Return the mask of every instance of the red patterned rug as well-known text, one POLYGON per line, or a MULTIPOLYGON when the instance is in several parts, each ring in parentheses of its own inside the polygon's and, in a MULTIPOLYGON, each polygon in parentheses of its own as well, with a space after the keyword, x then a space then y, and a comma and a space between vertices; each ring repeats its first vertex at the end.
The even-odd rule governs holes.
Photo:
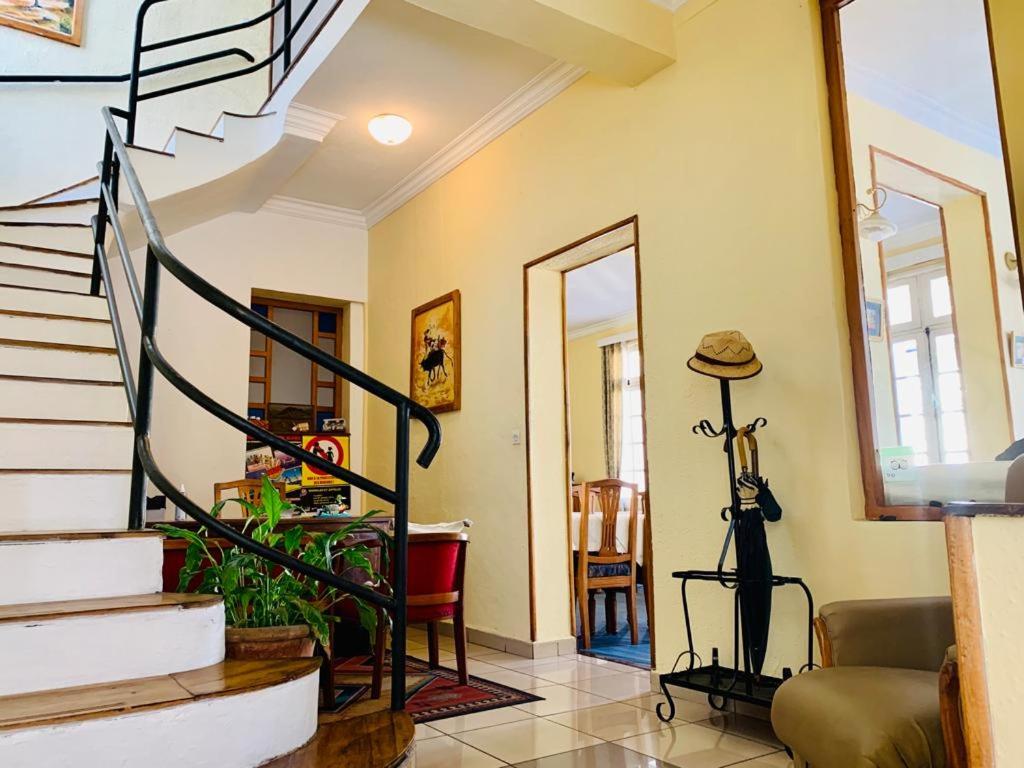
MULTIPOLYGON (((406 698, 406 709, 416 724, 542 700, 541 697, 471 675, 467 686, 459 685, 457 671, 443 667, 430 669, 425 661, 407 656, 407 672, 410 678, 406 698)), ((339 694, 346 690, 351 690, 354 676, 362 677, 372 673, 372 658, 367 655, 335 661, 335 683, 339 694)), ((369 694, 362 690, 350 703, 369 694)), ((385 664, 385 676, 390 672, 385 664)))

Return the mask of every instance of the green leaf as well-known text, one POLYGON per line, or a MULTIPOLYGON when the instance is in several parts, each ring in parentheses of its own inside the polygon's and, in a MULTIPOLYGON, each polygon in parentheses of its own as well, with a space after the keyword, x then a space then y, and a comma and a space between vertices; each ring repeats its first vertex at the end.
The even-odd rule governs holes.
POLYGON ((302 542, 304 532, 301 526, 297 525, 287 531, 284 535, 284 546, 285 550, 288 554, 293 555, 297 552, 302 542))

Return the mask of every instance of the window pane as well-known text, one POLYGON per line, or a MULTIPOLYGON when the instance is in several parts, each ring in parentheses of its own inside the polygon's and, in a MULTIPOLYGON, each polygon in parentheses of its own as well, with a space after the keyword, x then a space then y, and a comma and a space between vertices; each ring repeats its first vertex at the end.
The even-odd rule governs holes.
MULTIPOLYGON (((272 352, 271 375, 275 402, 283 404, 310 405, 312 377, 312 364, 305 358, 280 344, 274 342, 272 352)), ((311 342, 313 333, 313 315, 311 311, 275 308, 274 317, 275 322, 307 342, 311 342)))
POLYGON ((332 312, 318 312, 317 318, 318 326, 318 332, 323 333, 332 334, 336 333, 337 327, 337 314, 332 312))
POLYGON ((890 325, 898 325, 913 322, 913 314, 911 288, 907 283, 888 288, 887 292, 889 305, 888 310, 890 325))
POLYGON ((262 334, 255 331, 250 331, 250 349, 261 351, 266 351, 267 338, 262 334))
POLYGON ((917 415, 923 413, 923 404, 921 378, 916 376, 896 380, 896 388, 899 415, 917 415))
MULTIPOLYGON (((335 339, 319 339, 317 346, 329 354, 335 356, 335 339)), ((317 366, 317 380, 321 382, 329 382, 333 381, 334 376, 332 372, 321 366, 317 366)))
POLYGON ((930 279, 930 292, 932 311, 933 317, 944 317, 952 314, 951 294, 950 294, 948 277, 944 275, 930 279))
POLYGON ((265 399, 265 385, 262 383, 257 383, 249 382, 249 393, 248 397, 250 403, 262 403, 265 399))
POLYGON ((954 334, 950 333, 935 336, 934 341, 936 355, 938 368, 939 372, 955 371, 959 370, 955 338, 954 334))
POLYGON ((317 391, 317 406, 322 407, 333 407, 334 403, 334 396, 335 392, 333 387, 319 387, 317 391))
POLYGON ((911 339, 897 342, 892 345, 893 355, 893 371, 896 378, 915 376, 919 375, 918 350, 917 340, 911 339))
POLYGON ((969 454, 966 452, 949 452, 945 454, 945 459, 944 463, 949 464, 964 464, 969 462, 969 454))
POLYGON ((938 375, 938 383, 940 406, 942 411, 964 411, 963 397, 960 374, 957 372, 949 372, 938 375))
POLYGON ((899 418, 901 442, 904 445, 912 446, 915 452, 926 454, 928 453, 928 444, 924 416, 903 416, 899 418))
POLYGON ((968 446, 965 413, 960 412, 944 413, 941 420, 942 424, 943 446, 945 451, 952 452, 966 451, 968 446))
POLYGON ((250 368, 249 375, 256 377, 264 377, 266 369, 266 358, 254 356, 250 357, 250 368))
POLYGON ((930 464, 930 460, 927 454, 916 454, 914 458, 915 460, 915 466, 926 466, 930 464))

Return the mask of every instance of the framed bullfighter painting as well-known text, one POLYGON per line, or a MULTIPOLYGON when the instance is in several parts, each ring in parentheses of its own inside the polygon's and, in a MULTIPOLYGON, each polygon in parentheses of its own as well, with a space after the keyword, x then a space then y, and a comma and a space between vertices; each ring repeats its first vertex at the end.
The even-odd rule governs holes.
POLYGON ((0 25, 10 27, 77 46, 81 44, 85 0, 0 0, 0 25))
POLYGON ((461 406, 461 343, 460 292, 456 290, 435 299, 412 310, 411 366, 410 375, 410 397, 436 413, 459 410, 461 406))

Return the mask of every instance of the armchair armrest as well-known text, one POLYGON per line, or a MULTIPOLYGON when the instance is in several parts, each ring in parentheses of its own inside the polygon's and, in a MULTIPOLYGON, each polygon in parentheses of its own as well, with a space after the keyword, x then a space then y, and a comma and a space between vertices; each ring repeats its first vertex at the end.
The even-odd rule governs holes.
POLYGON ((943 663, 947 648, 955 643, 951 597, 930 597, 922 598, 843 601, 822 606, 815 624, 821 650, 823 666, 866 666, 904 668, 938 672, 943 663))

